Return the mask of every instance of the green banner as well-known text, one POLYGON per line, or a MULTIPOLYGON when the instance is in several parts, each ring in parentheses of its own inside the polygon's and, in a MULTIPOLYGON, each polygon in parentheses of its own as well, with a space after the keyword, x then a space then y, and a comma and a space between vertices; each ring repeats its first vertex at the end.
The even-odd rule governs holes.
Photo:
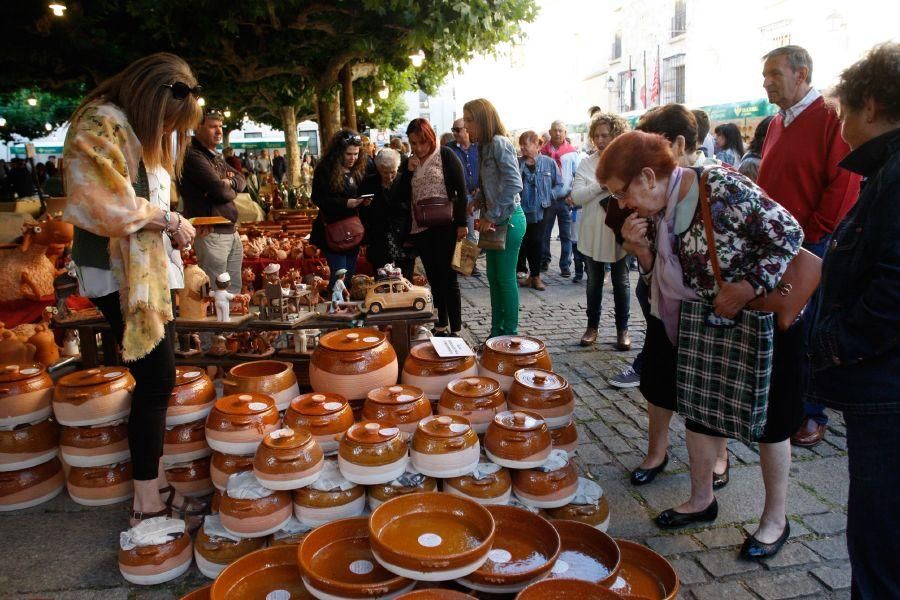
MULTIPOLYGON (((35 152, 38 154, 43 154, 61 156, 63 151, 63 145, 43 145, 35 144, 35 152)), ((25 157, 26 153, 25 144, 16 144, 9 146, 9 148, 11 155, 25 157)))
POLYGON ((708 114, 710 121, 723 121, 747 118, 762 118, 766 116, 773 115, 778 112, 778 107, 764 99, 701 107, 708 114))
MULTIPOLYGON (((240 141, 230 142, 229 146, 235 149, 248 150, 275 149, 285 148, 285 141, 255 141, 249 140, 251 141, 240 141)), ((308 145, 308 141, 300 140, 299 143, 301 150, 305 150, 308 145)))

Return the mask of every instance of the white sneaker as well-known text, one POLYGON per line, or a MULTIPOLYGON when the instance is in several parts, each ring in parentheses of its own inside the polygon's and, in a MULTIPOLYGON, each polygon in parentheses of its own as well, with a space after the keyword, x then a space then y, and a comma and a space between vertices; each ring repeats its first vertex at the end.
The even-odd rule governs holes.
POLYGON ((622 389, 638 387, 640 384, 640 374, 635 371, 631 365, 617 375, 608 379, 608 381, 611 386, 622 389))

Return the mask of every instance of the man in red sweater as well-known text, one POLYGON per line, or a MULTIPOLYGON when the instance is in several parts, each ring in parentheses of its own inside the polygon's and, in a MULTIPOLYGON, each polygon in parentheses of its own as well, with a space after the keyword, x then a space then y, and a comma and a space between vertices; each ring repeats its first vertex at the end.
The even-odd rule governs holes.
MULTIPOLYGON (((854 203, 858 195, 860 177, 839 167, 838 163, 851 151, 842 137, 840 121, 832 108, 827 105, 819 92, 811 86, 812 60, 808 52, 799 46, 785 46, 771 51, 764 57, 763 84, 770 102, 778 105, 781 110, 772 120, 765 139, 757 183, 766 193, 783 206, 798 220, 804 230, 804 247, 820 257, 824 254, 832 232, 854 203)), ((806 402, 806 419, 791 440, 796 445, 810 447, 824 439, 827 418, 821 405, 806 402)), ((810 305, 806 314, 813 312, 810 305)))
MULTIPOLYGON (((567 278, 571 277, 572 246, 571 233, 572 224, 570 206, 566 197, 553 200, 551 206, 544 209, 541 272, 548 272, 551 258, 550 244, 554 222, 558 224, 561 245, 560 264, 560 273, 562 277, 567 278)), ((578 150, 567 140, 567 131, 565 123, 559 119, 552 123, 549 131, 550 139, 541 148, 540 152, 554 160, 565 178, 566 171, 562 166, 562 156, 578 150)), ((567 187, 570 191, 572 182, 570 178, 567 187)), ((569 175, 574 176, 574 168, 569 175)))

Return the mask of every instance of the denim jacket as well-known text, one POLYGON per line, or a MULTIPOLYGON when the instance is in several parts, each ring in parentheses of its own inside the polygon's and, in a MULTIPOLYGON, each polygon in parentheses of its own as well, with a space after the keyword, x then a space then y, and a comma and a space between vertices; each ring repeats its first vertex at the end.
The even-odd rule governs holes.
POLYGON ((866 142, 840 162, 841 167, 864 176, 858 201, 835 230, 824 259, 822 277, 810 332, 809 357, 812 369, 811 394, 832 408, 852 413, 879 414, 900 413, 900 266, 900 128, 866 142))
POLYGON ((520 194, 523 188, 515 150, 511 142, 505 136, 496 135, 489 144, 481 147, 480 185, 476 205, 481 211, 481 218, 485 218, 492 223, 504 224, 516 210, 520 203, 520 194))
POLYGON ((523 185, 523 190, 521 196, 521 202, 522 208, 528 222, 536 222, 543 219, 543 209, 549 207, 553 201, 561 197, 563 186, 561 175, 554 160, 544 155, 537 155, 533 172, 526 163, 524 158, 519 158, 519 168, 523 185))

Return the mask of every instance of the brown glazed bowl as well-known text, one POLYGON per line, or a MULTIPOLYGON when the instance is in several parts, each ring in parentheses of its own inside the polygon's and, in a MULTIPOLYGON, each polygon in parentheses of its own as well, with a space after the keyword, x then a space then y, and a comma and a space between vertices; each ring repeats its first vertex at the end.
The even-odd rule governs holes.
POLYGON ((338 394, 320 392, 300 395, 292 401, 284 416, 284 423, 286 427, 293 429, 303 428, 309 431, 326 454, 337 451, 340 437, 354 424, 353 412, 346 399, 338 394))
POLYGON ((306 429, 280 429, 266 435, 263 441, 257 449, 253 462, 254 473, 261 484, 270 489, 277 490, 291 490, 306 486, 317 479, 324 464, 324 456, 320 447, 306 429))
POLYGON ((550 431, 553 449, 557 449, 566 451, 570 458, 574 458, 578 443, 578 431, 574 419, 570 419, 570 421, 564 426, 550 431))
POLYGON ((549 521, 524 509, 510 506, 488 506, 488 510, 494 518, 496 530, 492 548, 488 555, 488 559, 478 570, 459 580, 462 585, 474 590, 489 593, 514 593, 548 575, 560 552, 560 536, 549 521))
POLYGON ((130 456, 128 437, 128 422, 121 421, 112 424, 83 427, 61 427, 60 448, 62 456, 68 465, 76 467, 96 467, 118 463, 129 460, 130 456))
POLYGON ((575 405, 574 393, 566 379, 550 371, 533 368, 519 369, 514 375, 514 380, 507 399, 510 410, 529 410, 542 416, 547 423, 548 428, 554 429, 566 426, 571 420, 575 405))
POLYGON ((210 474, 210 457, 205 457, 189 462, 170 466, 165 469, 167 481, 181 494, 188 497, 202 497, 213 493, 214 489, 210 474))
POLYGON ((427 589, 420 589, 398 596, 396 600, 472 600, 473 596, 465 593, 449 589, 437 588, 429 588, 427 589))
POLYGON ((498 471, 480 479, 477 479, 471 475, 467 475, 443 480, 443 492, 465 497, 484 505, 506 505, 511 497, 512 487, 510 472, 506 469, 501 467, 498 471))
POLYGON ((212 584, 211 600, 264 599, 274 591, 283 590, 290 594, 283 597, 293 600, 311 600, 315 598, 305 589, 297 564, 297 550, 294 546, 286 545, 257 550, 238 559, 225 568, 212 584))
POLYGON ((442 493, 424 493, 401 496, 384 503, 372 512, 369 521, 369 539, 375 559, 394 574, 422 581, 445 581, 466 576, 479 568, 486 560, 495 536, 495 524, 492 515, 486 508, 471 500, 442 493))
POLYGON ((218 452, 212 452, 210 471, 212 481, 216 489, 224 491, 227 487, 228 478, 233 474, 245 471, 249 471, 253 469, 254 456, 229 455, 218 452))
POLYGON ((362 485, 371 485, 387 483, 402 475, 409 460, 407 446, 398 427, 371 421, 363 421, 355 424, 346 431, 340 442, 338 457, 338 465, 343 476, 350 481, 362 485))
POLYGON ((244 393, 225 396, 218 400, 206 420, 206 441, 213 450, 227 454, 240 455, 253 455, 257 447, 267 433, 278 429, 280 421, 277 409, 274 402, 270 396, 258 393, 244 393))
POLYGON ((423 390, 428 399, 434 401, 438 400, 447 384, 454 379, 475 376, 478 372, 474 356, 456 357, 440 357, 431 343, 423 343, 412 346, 404 363, 401 375, 401 382, 418 387, 423 390))
POLYGON ((385 502, 396 497, 416 493, 437 492, 437 480, 431 477, 423 476, 422 480, 418 485, 410 486, 401 486, 393 485, 394 482, 380 485, 373 485, 368 487, 368 501, 370 509, 373 510, 385 502))
POLYGON ((60 378, 54 390, 53 399, 53 408, 56 419, 60 424, 68 426, 81 426, 101 424, 127 417, 130 411, 131 397, 135 384, 134 380, 127 367, 100 367, 71 373, 60 378))
POLYGON ((241 537, 263 537, 281 529, 291 516, 293 511, 291 493, 286 491, 273 491, 270 495, 257 499, 248 499, 232 498, 227 491, 223 493, 219 508, 219 513, 223 527, 231 534, 241 537))
POLYGON ((50 500, 60 493, 65 486, 65 476, 63 472, 62 465, 58 458, 54 458, 49 461, 30 468, 14 471, 0 472, 0 512, 16 510, 37 506, 50 500))
POLYGON ((215 579, 226 566, 241 557, 265 546, 265 538, 243 538, 238 541, 216 536, 210 537, 201 525, 194 542, 194 554, 197 565, 202 574, 211 579, 215 579))
POLYGON ((677 597, 680 586, 680 579, 669 561, 657 553, 644 546, 628 540, 615 539, 621 553, 621 562, 615 581, 607 585, 609 589, 620 595, 632 595, 646 598, 650 600, 673 600, 677 597))
POLYGON ((216 397, 215 389, 212 381, 202 368, 178 366, 176 370, 176 383, 169 400, 166 416, 166 426, 170 427, 200 420, 205 419, 215 403, 216 397))
POLYGON ((268 395, 272 397, 279 411, 284 411, 299 392, 298 382, 291 363, 272 360, 262 360, 236 365, 229 370, 228 376, 223 382, 225 395, 255 392, 268 395))
POLYGON ((569 460, 563 468, 557 470, 546 472, 539 469, 529 469, 517 470, 512 473, 513 489, 517 497, 525 504, 533 507, 549 509, 562 507, 568 504, 576 494, 578 490, 579 480, 573 461, 569 460))
POLYGON ((482 353, 478 359, 479 375, 491 377, 498 380, 504 392, 508 393, 512 385, 515 372, 523 368, 536 368, 552 370, 552 363, 544 343, 535 337, 516 335, 492 337, 486 341, 482 353))
POLYGON ((608 587, 615 581, 621 564, 621 554, 619 546, 613 538, 587 524, 565 520, 552 520, 552 524, 559 533, 562 544, 561 552, 550 576, 551 578, 580 579, 608 587))
POLYGON ((317 528, 305 536, 297 551, 297 560, 305 585, 319 597, 326 596, 330 598, 362 598, 383 597, 411 590, 416 583, 412 580, 397 576, 383 567, 375 559, 369 544, 368 517, 355 517, 335 521, 317 528))
POLYGON ((313 390, 318 392, 327 391, 340 394, 349 400, 353 408, 354 402, 360 407, 368 392, 374 388, 393 385, 397 383, 399 369, 396 353, 384 334, 376 329, 364 328, 334 330, 322 336, 311 357, 309 369, 310 381, 313 390))
POLYGON ((57 456, 59 436, 58 426, 53 420, 48 418, 33 424, 22 424, 11 430, 0 430, 0 472, 14 471, 29 468, 46 462, 57 456))
POLYGON ((213 452, 206 442, 205 431, 205 419, 165 429, 163 459, 164 464, 175 464, 209 456, 213 452))
POLYGON ((51 415, 51 404, 54 384, 43 365, 39 363, 0 364, 0 427, 12 427, 45 419, 51 415))
POLYGON ((440 397, 437 409, 438 414, 445 415, 456 415, 464 417, 468 420, 477 434, 484 434, 496 414, 507 410, 507 405, 504 394, 497 380, 489 377, 482 377, 470 376, 452 380, 447 384, 440 397))
POLYGON ((362 411, 363 419, 396 426, 400 429, 406 439, 413 435, 420 420, 432 415, 431 404, 420 388, 410 385, 393 385, 376 388, 368 392, 362 411))
POLYGON ((480 445, 477 435, 466 419, 460 416, 442 415, 429 417, 420 421, 411 443, 411 457, 414 468, 425 475, 441 478, 456 477, 469 473, 477 466, 480 456, 480 445))
POLYGON ((86 506, 100 506, 122 502, 132 497, 133 493, 132 468, 131 461, 116 464, 97 467, 73 467, 69 469, 67 480, 67 486, 70 497, 77 503, 86 506))
POLYGON ((516 596, 516 600, 624 600, 621 596, 599 585, 578 579, 554 579, 541 581, 533 584, 524 589, 516 596))
POLYGON ((138 585, 155 585, 169 581, 182 575, 190 566, 192 554, 192 542, 189 534, 185 532, 179 536, 165 543, 151 546, 138 547, 128 550, 118 549, 118 563, 120 572, 125 580, 138 585))
POLYGON ((487 456, 492 462, 511 469, 527 469, 541 466, 546 460, 552 448, 550 433, 544 420, 538 414, 528 411, 509 411, 496 414, 485 435, 484 443, 487 456))

